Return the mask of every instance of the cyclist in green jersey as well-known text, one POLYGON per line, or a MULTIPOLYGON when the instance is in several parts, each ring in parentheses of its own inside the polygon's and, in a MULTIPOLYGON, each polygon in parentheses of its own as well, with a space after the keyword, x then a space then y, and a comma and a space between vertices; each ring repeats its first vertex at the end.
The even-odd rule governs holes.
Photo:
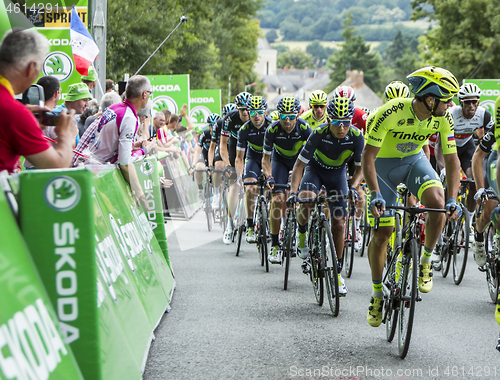
MULTIPOLYGON (((405 183, 410 192, 416 195, 426 207, 440 209, 447 207, 447 217, 457 219, 461 210, 456 201, 459 185, 460 163, 457 156, 453 130, 453 120, 447 110, 452 104, 452 98, 458 93, 459 85, 455 77, 445 69, 433 67, 426 67, 412 73, 407 77, 415 97, 411 99, 393 99, 381 107, 371 122, 368 134, 368 140, 362 156, 362 166, 365 179, 371 191, 370 208, 375 217, 380 217, 379 227, 368 245, 368 255, 371 269, 373 288, 367 319, 370 325, 377 327, 382 323, 383 295, 382 278, 386 256, 386 247, 393 230, 394 210, 385 210, 385 204, 395 205, 397 196, 397 186, 401 183, 405 183), (422 147, 434 132, 440 132, 447 174, 447 184, 449 199, 445 202, 443 187, 436 173, 422 151, 422 147)), ((442 213, 428 213, 424 249, 420 260, 419 275, 419 291, 427 294, 432 288, 431 254, 446 220, 442 213)))
POLYGON ((320 125, 326 123, 327 117, 326 109, 327 101, 327 95, 324 91, 320 90, 315 90, 310 94, 309 101, 309 110, 305 112, 301 115, 301 118, 309 123, 310 126, 313 131, 320 125))

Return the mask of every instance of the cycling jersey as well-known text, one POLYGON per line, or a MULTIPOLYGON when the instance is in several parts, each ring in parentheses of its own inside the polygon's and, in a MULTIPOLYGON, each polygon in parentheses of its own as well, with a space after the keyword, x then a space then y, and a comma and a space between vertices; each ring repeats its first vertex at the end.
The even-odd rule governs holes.
POLYGON ((272 120, 266 117, 264 120, 263 124, 260 128, 256 128, 250 120, 243 125, 239 130, 238 134, 237 151, 243 151, 247 150, 246 157, 261 161, 262 157, 265 133, 267 128, 272 122, 272 120))
POLYGON ((212 141, 218 145, 219 144, 221 132, 224 124, 224 119, 219 119, 215 124, 213 127, 212 131, 211 140, 212 141))
POLYGON ((230 137, 236 140, 238 139, 238 132, 241 127, 244 123, 241 119, 239 114, 239 110, 234 110, 226 115, 223 120, 223 124, 221 132, 221 135, 224 136, 230 137))
POLYGON ((291 160, 295 160, 299 154, 301 149, 306 142, 312 132, 311 128, 305 120, 298 118, 294 129, 289 133, 285 132, 281 126, 280 121, 276 121, 269 126, 266 131, 264 143, 263 153, 269 155, 273 152, 273 157, 276 156, 291 160))
POLYGON ((207 129, 203 131, 203 132, 199 137, 198 146, 202 148, 203 148, 203 150, 208 152, 208 151, 210 147, 211 137, 211 133, 209 129, 207 129))
POLYGON ((421 121, 416 117, 412 104, 413 99, 393 99, 385 104, 379 109, 374 117, 369 120, 367 144, 381 148, 376 157, 387 158, 402 158, 417 154, 435 132, 439 132, 442 144, 443 154, 451 154, 456 153, 456 147, 454 134, 453 119, 448 111, 444 116, 440 117, 433 116, 421 121))
POLYGON ((319 126, 322 124, 326 123, 327 118, 327 114, 325 111, 324 117, 320 120, 316 120, 314 116, 313 109, 310 109, 302 114, 301 117, 304 120, 308 123, 313 131, 319 126))
POLYGON ((367 116, 366 123, 366 131, 364 135, 365 135, 365 140, 367 140, 367 136, 369 132, 372 125, 371 120, 372 119, 373 119, 380 108, 381 107, 376 107, 378 108, 373 109, 371 113, 367 116))
POLYGON ((361 156, 364 145, 364 140, 360 131, 355 127, 351 126, 344 138, 340 139, 334 136, 328 124, 323 124, 312 133, 298 157, 298 159, 305 163, 322 169, 333 170, 345 169, 345 163, 353 156, 356 167, 361 165, 361 156))
POLYGON ((463 115, 461 106, 455 106, 448 110, 453 118, 454 126, 454 134, 457 147, 462 147, 471 139, 475 131, 480 128, 484 128, 489 129, 493 123, 491 115, 484 107, 478 106, 474 116, 470 119, 466 119, 463 115))

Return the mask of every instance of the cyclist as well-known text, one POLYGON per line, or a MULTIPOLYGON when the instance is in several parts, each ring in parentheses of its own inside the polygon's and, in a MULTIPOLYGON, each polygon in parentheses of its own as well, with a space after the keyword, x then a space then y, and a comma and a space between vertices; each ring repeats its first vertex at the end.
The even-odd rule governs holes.
MULTIPOLYGON (((356 167, 352 180, 352 187, 348 190, 352 200, 356 199, 358 195, 355 189, 362 179, 361 162, 361 155, 365 141, 360 131, 351 125, 352 118, 355 112, 353 103, 346 98, 338 97, 330 101, 327 108, 329 120, 320 126, 312 133, 294 165, 292 174, 290 195, 288 203, 294 203, 299 190, 299 198, 307 198, 316 197, 323 186, 325 187, 328 195, 347 195, 346 166, 347 161, 352 157, 356 167)), ((344 226, 346 211, 346 201, 344 199, 329 202, 331 229, 338 260, 339 286, 339 295, 346 296, 347 290, 344 281, 340 274, 344 242, 344 226)), ((308 222, 313 204, 301 204, 297 215, 298 227, 298 256, 305 260, 309 255, 309 249, 306 236, 308 222)))
MULTIPOLYGON (((455 128, 454 132, 457 149, 457 153, 460 160, 462 170, 468 178, 473 178, 471 164, 472 157, 476 148, 473 137, 474 132, 481 139, 489 128, 493 125, 493 121, 490 112, 483 107, 478 105, 481 94, 481 90, 476 84, 470 83, 465 83, 459 88, 458 97, 460 105, 452 107, 449 112, 453 118, 455 128)), ((474 196, 476 189, 475 184, 470 184, 469 193, 466 203, 467 209, 465 212, 473 212, 475 207, 474 196)), ((469 220, 472 221, 472 214, 469 220)))
MULTIPOLYGON (((357 128, 365 134, 366 132, 366 121, 368 116, 363 109, 359 107, 355 107, 355 111, 354 115, 352 119, 352 125, 357 128)), ((341 85, 336 88, 333 93, 333 97, 344 97, 348 99, 354 103, 356 100, 356 95, 354 90, 351 86, 341 85)))
POLYGON ((489 224, 492 211, 498 206, 498 201, 495 176, 496 172, 497 151, 494 147, 496 142, 495 132, 498 123, 500 123, 500 110, 496 104, 500 102, 499 98, 496 103, 495 109, 497 114, 493 125, 484 136, 474 153, 472 159, 472 173, 475 180, 477 191, 474 197, 479 207, 481 195, 486 192, 486 198, 483 204, 481 215, 476 218, 474 252, 474 258, 477 265, 481 267, 486 264, 486 258, 484 238, 484 232, 489 224), (485 171, 483 169, 483 162, 485 158, 487 162, 485 171))
MULTIPOLYGON (((242 177, 245 182, 257 181, 261 174, 262 154, 266 129, 272 123, 271 119, 266 117, 267 103, 263 97, 259 96, 252 96, 248 105, 248 109, 250 120, 241 127, 238 133, 237 149, 235 162, 238 180, 242 177)), ((245 209, 247 217, 247 222, 246 241, 249 243, 255 243, 256 239, 254 232, 253 212, 255 203, 255 199, 258 195, 258 190, 256 185, 248 185, 245 189, 245 209)))
POLYGON ((279 112, 276 110, 275 110, 271 112, 270 116, 273 121, 275 121, 279 120, 279 112))
MULTIPOLYGON (((220 136, 223 125, 223 118, 230 112, 236 110, 236 105, 233 103, 227 103, 222 109, 222 118, 218 120, 212 129, 211 141, 208 153, 208 160, 213 163, 215 170, 224 170, 224 163, 220 155, 220 149, 219 144, 220 136)), ((213 184, 215 193, 213 202, 214 206, 213 208, 217 210, 219 202, 220 193, 221 177, 221 173, 217 172, 212 174, 213 184)))
MULTIPOLYGON (((194 153, 192 162, 195 164, 190 167, 190 174, 195 170, 202 170, 208 167, 213 166, 213 161, 209 161, 208 155, 213 127, 217 121, 221 119, 220 115, 213 113, 207 117, 207 123, 209 128, 204 130, 199 137, 197 146, 194 153)), ((195 177, 199 190, 203 190, 203 172, 199 171, 195 173, 195 177)))
MULTIPOLYGON (((447 217, 458 218, 459 209, 456 200, 459 184, 459 176, 460 164, 457 156, 453 132, 453 120, 447 110, 459 89, 458 81, 448 70, 434 67, 425 67, 410 74, 407 78, 415 95, 414 99, 393 99, 381 107, 371 122, 368 135, 368 140, 362 156, 362 166, 365 179, 371 192, 370 209, 375 217, 381 217, 378 230, 374 234, 368 246, 368 254, 372 277, 373 291, 367 316, 367 321, 371 326, 378 327, 382 322, 383 292, 382 277, 386 255, 386 246, 393 231, 394 217, 394 210, 385 210, 385 204, 395 205, 397 196, 397 186, 401 183, 405 183, 410 192, 416 195, 426 207, 441 209, 445 206, 443 188, 438 176, 427 159, 421 148, 435 131, 440 133, 443 149, 446 170, 450 174, 447 178, 448 198, 446 202, 447 217)), ((427 217, 424 249, 420 260, 419 281, 419 291, 427 294, 432 288, 431 255, 445 221, 445 216, 440 213, 429 213, 427 217)))
MULTIPOLYGON (((300 110, 300 103, 295 97, 284 97, 278 102, 277 107, 279 114, 279 120, 271 124, 268 128, 265 135, 262 164, 262 169, 270 182, 271 188, 274 183, 284 185, 288 184, 289 173, 292 169, 299 154, 301 149, 307 140, 312 131, 307 122, 302 119, 297 117, 300 110)), ((275 253, 270 262, 281 262, 281 251, 279 251, 279 234, 281 221, 285 207, 285 189, 273 189, 270 207, 270 224, 272 243, 271 253, 275 253)))
POLYGON ((310 109, 302 114, 301 117, 304 120, 311 126, 312 130, 314 130, 320 125, 326 122, 327 115, 326 111, 327 99, 327 95, 324 91, 320 90, 315 90, 310 94, 309 101, 309 107, 310 109))
MULTIPOLYGON (((220 146, 220 154, 226 168, 230 169, 235 167, 236 148, 238 136, 238 132, 241 126, 249 120, 248 110, 248 106, 251 96, 249 92, 242 92, 235 96, 235 104, 237 109, 227 114, 224 118, 223 128, 222 126, 219 148, 220 146)), ((233 222, 232 217, 238 201, 238 195, 237 186, 230 186, 228 198, 228 210, 229 222, 224 233, 223 240, 224 244, 231 244, 233 233, 233 222)), ((230 185, 233 184, 236 177, 236 173, 234 169, 229 178, 230 185)))

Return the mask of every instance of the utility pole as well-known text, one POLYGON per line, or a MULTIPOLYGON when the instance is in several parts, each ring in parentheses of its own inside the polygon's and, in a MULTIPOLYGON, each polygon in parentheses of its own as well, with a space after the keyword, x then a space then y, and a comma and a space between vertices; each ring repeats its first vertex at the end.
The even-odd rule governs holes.
MULTIPOLYGON (((94 63, 97 78, 103 90, 105 91, 106 71, 106 44, 107 22, 107 4, 106 0, 89 0, 89 6, 88 13, 90 25, 90 32, 99 49, 98 57, 94 63)), ((94 91, 95 98, 100 102, 102 95, 100 91, 94 91)))

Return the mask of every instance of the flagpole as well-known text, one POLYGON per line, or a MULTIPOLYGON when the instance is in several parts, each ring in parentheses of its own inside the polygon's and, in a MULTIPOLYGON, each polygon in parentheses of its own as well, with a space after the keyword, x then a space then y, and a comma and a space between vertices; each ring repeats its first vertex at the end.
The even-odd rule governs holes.
POLYGON ((95 68, 94 63, 92 63, 91 66, 93 69, 95 74, 96 72, 97 82, 98 86, 101 93, 101 97, 105 95, 104 94, 99 78, 99 74, 98 76, 97 71, 95 68))
POLYGON ((188 19, 186 16, 181 16, 179 24, 175 27, 172 31, 158 47, 149 57, 137 71, 134 75, 137 75, 141 70, 148 62, 154 55, 162 46, 168 39, 177 29, 182 23, 186 23, 188 19))

